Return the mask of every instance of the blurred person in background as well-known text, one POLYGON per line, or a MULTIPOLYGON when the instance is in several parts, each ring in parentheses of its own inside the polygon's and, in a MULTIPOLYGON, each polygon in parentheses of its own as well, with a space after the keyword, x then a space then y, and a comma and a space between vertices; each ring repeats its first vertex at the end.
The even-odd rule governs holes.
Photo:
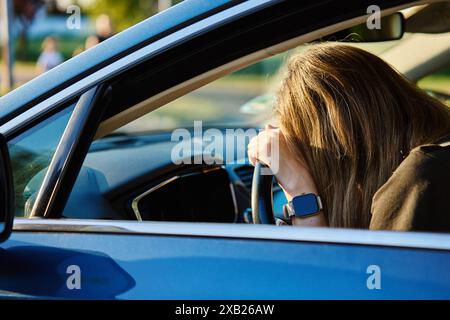
POLYGON ((89 49, 95 46, 100 42, 98 37, 96 35, 92 35, 88 37, 85 42, 84 47, 79 47, 75 49, 72 55, 72 57, 73 57, 83 52, 84 51, 89 49))
POLYGON ((109 16, 105 14, 102 14, 97 17, 96 22, 96 34, 88 37, 85 42, 84 48, 82 47, 77 48, 73 53, 72 56, 75 56, 95 46, 101 42, 109 38, 114 35, 113 27, 112 22, 109 16))
POLYGON ((85 50, 87 50, 97 45, 100 41, 97 35, 92 35, 88 37, 85 42, 85 50))
POLYGON ((37 63, 37 68, 40 73, 45 72, 53 68, 62 63, 64 59, 62 55, 58 49, 58 40, 54 37, 50 36, 45 38, 42 44, 42 52, 39 57, 37 63))
POLYGON ((114 35, 114 30, 111 19, 108 15, 105 14, 99 15, 96 20, 96 27, 97 37, 99 41, 100 42, 101 42, 109 38, 114 35))

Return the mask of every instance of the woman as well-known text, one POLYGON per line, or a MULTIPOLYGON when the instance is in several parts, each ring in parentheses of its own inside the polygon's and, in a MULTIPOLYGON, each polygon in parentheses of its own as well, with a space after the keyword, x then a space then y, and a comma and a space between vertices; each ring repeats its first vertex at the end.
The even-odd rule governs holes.
POLYGON ((62 55, 58 49, 58 42, 57 38, 49 36, 49 37, 45 38, 42 44, 42 52, 38 58, 37 65, 38 71, 42 73, 50 70, 62 63, 64 59, 62 55))
POLYGON ((402 230, 450 231, 450 147, 446 142, 450 141, 450 108, 431 97, 411 83, 378 57, 358 48, 341 44, 312 45, 309 50, 293 57, 288 63, 286 76, 279 90, 276 109, 280 128, 269 126, 250 142, 248 151, 250 162, 260 161, 270 166, 273 158, 264 153, 275 140, 279 143, 279 161, 275 175, 288 200, 310 193, 320 196, 323 207, 317 214, 304 216, 293 215, 293 224, 319 226, 402 230))

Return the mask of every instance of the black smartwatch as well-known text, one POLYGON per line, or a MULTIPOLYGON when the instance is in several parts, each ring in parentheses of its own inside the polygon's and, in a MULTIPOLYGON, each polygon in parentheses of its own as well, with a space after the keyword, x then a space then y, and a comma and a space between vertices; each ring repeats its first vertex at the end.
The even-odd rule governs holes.
POLYGON ((317 195, 313 193, 304 194, 296 196, 283 207, 284 215, 285 218, 290 220, 293 216, 297 217, 302 218, 313 216, 319 214, 323 208, 321 198, 317 195))

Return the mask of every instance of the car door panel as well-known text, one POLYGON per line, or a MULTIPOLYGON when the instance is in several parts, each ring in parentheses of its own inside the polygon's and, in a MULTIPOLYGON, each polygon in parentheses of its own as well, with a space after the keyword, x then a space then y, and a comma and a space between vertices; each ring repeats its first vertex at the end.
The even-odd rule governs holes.
POLYGON ((450 297, 450 256, 446 251, 375 246, 317 243, 312 242, 177 236, 87 233, 15 232, 0 250, 0 296, 13 297, 26 296, 40 298, 125 299, 339 299, 424 299, 434 298, 445 299, 450 297), (74 273, 72 268, 79 268, 80 288, 71 288, 74 273), (378 288, 371 286, 374 268, 379 270, 378 288))

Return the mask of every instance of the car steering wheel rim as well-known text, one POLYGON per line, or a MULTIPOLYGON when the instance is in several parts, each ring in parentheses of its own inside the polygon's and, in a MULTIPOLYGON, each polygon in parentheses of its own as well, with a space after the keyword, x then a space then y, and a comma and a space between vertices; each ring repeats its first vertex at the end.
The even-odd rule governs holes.
POLYGON ((252 215, 254 225, 255 224, 275 224, 275 219, 273 209, 273 194, 272 190, 273 180, 273 175, 262 174, 262 170, 268 167, 263 164, 259 162, 257 162, 254 169, 251 197, 252 215))

